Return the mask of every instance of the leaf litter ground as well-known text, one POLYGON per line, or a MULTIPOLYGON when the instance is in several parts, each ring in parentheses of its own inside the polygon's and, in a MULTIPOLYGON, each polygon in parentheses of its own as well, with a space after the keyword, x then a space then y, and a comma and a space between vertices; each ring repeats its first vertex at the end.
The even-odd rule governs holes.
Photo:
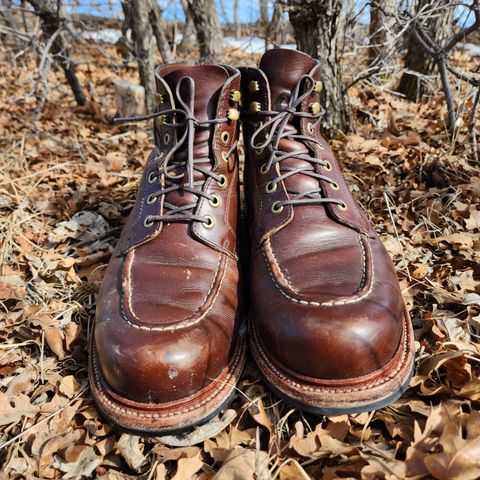
MULTIPOLYGON (((41 115, 34 115, 39 104, 32 92, 38 89, 35 61, 27 56, 18 58, 15 65, 3 58, 0 67, 0 302, 0 456, 2 478, 199 479, 322 479, 351 478, 374 479, 480 479, 480 209, 480 173, 465 127, 460 127, 454 142, 446 135, 444 98, 437 96, 418 106, 389 93, 398 77, 382 85, 363 85, 348 92, 354 131, 332 142, 353 192, 369 214, 394 261, 415 328, 417 368, 409 390, 397 403, 375 412, 326 418, 302 413, 270 394, 252 363, 248 365, 236 395, 223 417, 183 438, 144 438, 118 432, 102 420, 93 403, 87 383, 87 341, 93 326, 96 294, 110 255, 133 202, 142 167, 151 146, 148 125, 113 126, 110 119, 114 116, 113 81, 119 78, 136 80, 135 67, 123 66, 114 47, 91 45, 78 47, 79 76, 91 99, 85 108, 75 107, 60 71, 52 71, 48 83, 49 96, 41 115)), ((225 61, 235 64, 255 63, 256 59, 233 50, 226 53, 225 61)), ((457 67, 468 68, 471 61, 465 54, 456 56, 457 67)))

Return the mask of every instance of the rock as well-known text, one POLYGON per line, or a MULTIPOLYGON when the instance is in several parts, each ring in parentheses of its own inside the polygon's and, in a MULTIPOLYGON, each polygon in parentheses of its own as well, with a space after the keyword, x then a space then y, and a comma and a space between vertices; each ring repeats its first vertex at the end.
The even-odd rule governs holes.
POLYGON ((117 114, 118 117, 128 117, 142 115, 145 113, 145 109, 144 100, 145 96, 144 87, 140 85, 136 85, 124 80, 117 80, 114 84, 115 92, 116 96, 117 114))

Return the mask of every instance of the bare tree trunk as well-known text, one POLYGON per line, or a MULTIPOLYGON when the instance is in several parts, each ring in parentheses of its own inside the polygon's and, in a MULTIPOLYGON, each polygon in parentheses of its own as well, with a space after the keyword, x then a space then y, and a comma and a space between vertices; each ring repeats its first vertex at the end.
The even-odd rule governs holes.
POLYGON ((150 5, 150 9, 149 16, 156 42, 158 50, 162 58, 165 63, 172 61, 172 55, 169 43, 165 33, 166 31, 166 26, 159 6, 156 0, 149 0, 150 5))
POLYGON ((261 24, 265 26, 268 25, 269 21, 268 6, 268 0, 261 0, 259 1, 260 13, 260 20, 261 24))
POLYGON ((143 0, 131 0, 132 24, 133 28, 132 30, 135 40, 135 53, 139 71, 140 81, 145 90, 145 107, 147 111, 151 111, 153 107, 154 103, 155 86, 154 79, 154 61, 152 47, 153 32, 150 22, 150 2, 143 0))
POLYGON ((185 52, 189 50, 193 44, 196 38, 195 27, 191 13, 187 5, 186 0, 181 0, 183 11, 184 9, 185 23, 184 30, 182 39, 178 47, 178 52, 185 52))
MULTIPOLYGON (((424 50, 420 47, 414 35, 410 33, 407 45, 407 53, 405 59, 405 69, 407 70, 402 76, 397 90, 406 96, 406 98, 412 101, 419 101, 424 94, 428 92, 428 83, 425 77, 432 76, 435 72, 436 68, 434 59, 424 50), (408 71, 416 72, 418 75, 410 73, 408 71)), ((456 2, 453 0, 419 0, 417 9, 417 13, 424 12, 420 17, 418 21, 424 24, 425 29, 428 33, 434 44, 440 46, 452 35, 453 29, 453 18, 456 2)))
POLYGON ((347 40, 347 36, 350 36, 351 34, 350 28, 356 15, 355 10, 355 0, 342 0, 342 9, 341 16, 339 22, 338 29, 340 33, 337 44, 337 49, 339 54, 342 55, 344 51, 347 40))
POLYGON ((18 25, 15 17, 13 13, 13 5, 12 0, 0 0, 0 15, 3 19, 5 24, 9 27, 14 30, 18 30, 18 25))
POLYGON ((241 29, 239 21, 239 0, 235 0, 234 3, 234 18, 235 38, 240 41, 241 35, 241 29))
POLYGON ((288 0, 290 20, 294 29, 298 48, 321 61, 323 76, 322 104, 326 111, 323 121, 323 126, 329 136, 340 130, 346 130, 348 126, 346 111, 342 89, 339 53, 339 45, 342 33, 338 28, 341 20, 342 0, 288 0))
POLYGON ((278 46, 285 43, 286 39, 287 21, 283 17, 283 5, 279 0, 275 0, 273 7, 273 11, 272 18, 266 29, 265 36, 265 50, 269 49, 269 43, 272 42, 274 46, 278 46))
POLYGON ((369 27, 370 41, 369 57, 370 65, 374 65, 385 66, 390 58, 394 55, 395 45, 396 5, 396 0, 371 0, 370 9, 370 23, 369 27))
POLYGON ((199 44, 201 60, 216 63, 220 61, 223 53, 223 35, 214 2, 214 0, 186 0, 188 8, 193 19, 197 33, 197 37, 199 44))
POLYGON ((155 65, 152 41, 155 37, 156 44, 164 62, 168 62, 172 60, 172 55, 168 41, 165 33, 166 29, 165 23, 160 8, 155 0, 127 0, 121 3, 125 14, 124 24, 122 27, 122 35, 126 39, 126 32, 131 28, 141 85, 145 88, 145 109, 150 112, 153 107, 155 90, 154 75, 154 67, 155 65))
POLYGON ((74 95, 76 101, 78 105, 82 106, 86 104, 86 99, 82 88, 75 72, 75 65, 70 57, 63 34, 63 26, 67 23, 65 18, 61 17, 61 2, 49 0, 28 0, 37 15, 40 19, 42 31, 46 42, 51 42, 50 49, 55 60, 61 65, 68 83, 74 95))

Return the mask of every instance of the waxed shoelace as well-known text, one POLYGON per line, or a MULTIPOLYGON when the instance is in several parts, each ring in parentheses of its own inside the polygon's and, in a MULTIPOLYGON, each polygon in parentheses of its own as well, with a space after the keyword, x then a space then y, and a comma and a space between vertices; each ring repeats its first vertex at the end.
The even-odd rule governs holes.
MULTIPOLYGON (((196 118, 194 112, 195 83, 192 77, 182 77, 177 83, 175 93, 181 108, 162 110, 148 115, 114 119, 118 122, 126 122, 147 120, 169 115, 178 115, 184 117, 182 122, 163 123, 168 127, 177 128, 184 128, 183 135, 168 152, 163 159, 161 170, 149 172, 149 181, 153 180, 160 175, 163 186, 157 191, 149 196, 148 201, 151 202, 173 191, 180 191, 192 193, 198 198, 195 202, 180 206, 164 201, 163 208, 165 212, 161 215, 150 215, 145 220, 145 226, 152 226, 154 222, 208 222, 208 218, 192 213, 201 197, 213 201, 214 197, 203 189, 209 176, 222 186, 223 177, 218 175, 209 168, 203 168, 198 165, 212 162, 207 158, 194 158, 193 150, 196 127, 208 127, 215 124, 222 124, 230 121, 227 117, 208 120, 200 120, 196 118), (175 153, 186 143, 187 160, 175 160, 175 153), (183 82, 186 82, 189 99, 185 100, 182 96, 180 90, 183 82), (195 171, 204 175, 204 179, 196 181, 193 180, 195 171), (185 176, 189 177, 187 182, 182 182, 185 176), (179 171, 180 173, 172 174, 179 171)), ((225 154, 225 158, 229 157, 238 145, 236 140, 225 154)))
MULTIPOLYGON (((262 166, 264 174, 277 164, 279 164, 281 174, 269 183, 272 190, 282 181, 296 174, 302 174, 319 180, 323 180, 338 188, 337 183, 326 175, 319 174, 315 169, 316 165, 326 168, 330 166, 328 162, 312 156, 308 148, 291 152, 284 152, 279 148, 280 140, 285 139, 303 142, 307 141, 320 144, 315 137, 304 134, 299 134, 298 130, 289 125, 290 130, 284 131, 292 117, 307 118, 312 119, 312 128, 316 127, 324 113, 323 109, 317 114, 297 111, 299 106, 314 90, 315 80, 309 75, 303 75, 299 80, 293 90, 286 108, 279 111, 260 110, 254 113, 250 112, 245 113, 249 123, 255 125, 259 122, 251 119, 260 116, 268 119, 253 132, 250 141, 250 147, 261 152, 271 145, 271 151, 268 161, 262 166), (281 164, 290 157, 306 161, 309 165, 298 167, 289 167, 281 164), (265 131, 265 141, 257 143, 257 137, 265 131), (300 91, 302 84, 310 83, 301 95, 300 91)), ((323 189, 319 186, 302 192, 287 188, 288 195, 293 195, 287 200, 276 202, 278 208, 288 205, 297 205, 334 203, 344 206, 344 202, 339 199, 322 197, 323 189)))

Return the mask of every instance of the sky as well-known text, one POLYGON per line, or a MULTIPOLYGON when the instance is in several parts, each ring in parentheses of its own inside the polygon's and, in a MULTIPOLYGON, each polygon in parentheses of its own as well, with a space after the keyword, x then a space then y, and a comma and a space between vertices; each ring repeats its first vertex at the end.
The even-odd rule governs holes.
MULTIPOLYGON (((114 15, 120 17, 122 12, 119 0, 66 0, 65 4, 69 5, 69 10, 78 13, 86 13, 108 17, 114 15)), ((239 13, 239 18, 241 23, 257 21, 259 15, 259 4, 258 0, 240 0, 239 13)), ((183 10, 179 0, 160 0, 159 3, 164 9, 164 15, 166 19, 171 20, 177 19, 183 21, 183 10)), ((222 23, 233 22, 234 0, 215 0, 219 16, 222 23)), ((269 4, 274 3, 269 0, 269 4)))
MULTIPOLYGON (((107 17, 116 16, 123 18, 120 0, 64 0, 69 11, 77 13, 87 13, 107 17)), ((239 0, 239 18, 241 23, 254 22, 259 18, 259 0, 239 0)), ((183 21, 184 17, 180 0, 157 0, 164 10, 164 17, 168 20, 176 20, 183 21)), ((215 0, 220 20, 223 23, 233 23, 234 0, 215 0)), ((363 11, 359 19, 365 23, 368 23, 368 8, 363 8, 365 4, 369 0, 356 0, 356 8, 363 11)), ((473 21, 473 17, 470 15, 466 22, 467 25, 473 21)), ((272 8, 273 0, 268 0, 270 12, 272 8)), ((464 12, 460 11, 461 6, 458 10, 457 15, 462 17, 461 13, 466 13, 463 7, 464 12)), ((460 23, 465 22, 465 15, 460 19, 460 23)), ((466 5, 470 4, 471 0, 464 2, 466 5)))

